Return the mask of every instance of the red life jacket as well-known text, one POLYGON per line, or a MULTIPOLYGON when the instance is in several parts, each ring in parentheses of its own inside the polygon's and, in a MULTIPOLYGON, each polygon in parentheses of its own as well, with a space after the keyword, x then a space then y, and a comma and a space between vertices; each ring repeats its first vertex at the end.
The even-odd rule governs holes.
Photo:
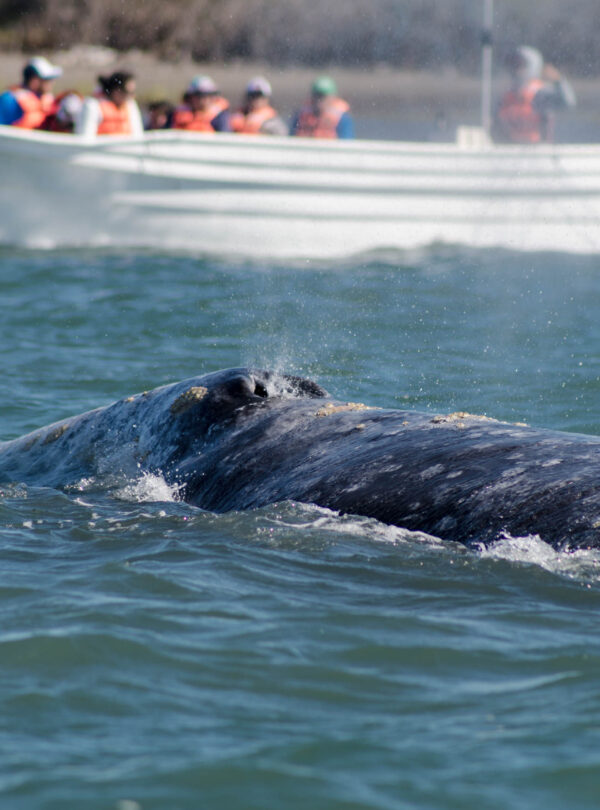
POLYGON ((22 117, 13 122, 13 126, 29 129, 36 129, 41 127, 52 110, 54 100, 54 96, 50 93, 45 93, 40 97, 30 90, 23 87, 12 88, 11 92, 21 108, 23 112, 22 117))
POLYGON ((293 135, 304 137, 323 138, 337 138, 337 127, 341 118, 350 108, 346 102, 336 97, 327 98, 327 103, 324 110, 318 115, 315 113, 311 102, 307 102, 300 112, 293 135))
POLYGON ((519 90, 511 90, 504 94, 498 112, 498 118, 505 134, 509 141, 516 143, 540 143, 544 138, 543 126, 544 122, 543 116, 534 108, 533 101, 537 93, 545 85, 541 80, 535 79, 519 90))
POLYGON ((214 132, 215 130, 211 122, 222 112, 229 108, 229 104, 227 100, 222 97, 216 96, 204 110, 194 111, 186 104, 178 106, 174 112, 172 126, 173 128, 204 132, 214 132))
POLYGON ((231 117, 231 126, 233 131, 242 134, 259 134, 264 124, 277 116, 276 111, 270 106, 265 106, 254 111, 250 111, 246 113, 242 110, 236 111, 231 117))
POLYGON ((132 135, 132 129, 129 114, 129 109, 127 103, 118 108, 113 102, 106 98, 98 98, 102 119, 98 126, 97 135, 132 135))

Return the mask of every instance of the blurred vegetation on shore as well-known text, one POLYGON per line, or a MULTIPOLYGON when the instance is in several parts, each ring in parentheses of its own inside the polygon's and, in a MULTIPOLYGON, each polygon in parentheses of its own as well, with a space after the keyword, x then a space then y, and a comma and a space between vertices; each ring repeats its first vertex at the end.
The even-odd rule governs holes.
MULTIPOLYGON (((28 52, 64 50, 82 44, 106 46, 121 51, 136 49, 152 52, 158 58, 176 62, 190 59, 201 62, 253 61, 281 67, 335 65, 353 67, 383 64, 411 70, 437 69, 450 66, 470 73, 478 64, 484 0, 0 0, 0 43, 4 49, 28 52)), ((497 51, 506 51, 517 42, 537 46, 551 62, 579 77, 593 77, 600 74, 600 3, 596 0, 535 0, 496 0, 494 34, 497 51)))

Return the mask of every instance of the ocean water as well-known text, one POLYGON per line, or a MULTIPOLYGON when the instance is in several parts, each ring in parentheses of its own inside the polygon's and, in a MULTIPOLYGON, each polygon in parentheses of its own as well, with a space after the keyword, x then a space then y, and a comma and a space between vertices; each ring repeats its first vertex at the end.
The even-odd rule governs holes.
MULTIPOLYGON (((447 809, 474 810, 598 808, 600 800, 600 552, 557 553, 538 538, 507 538, 482 552, 296 502, 245 513, 209 514, 179 501, 159 476, 126 483, 114 498, 85 486, 67 493, 15 483, 0 487, 0 808, 11 810, 272 810, 447 809)), ((267 263, 138 252, 0 250, 0 438, 7 439, 56 420, 189 375, 249 364, 312 377, 340 399, 435 412, 465 411, 571 431, 600 434, 600 257, 433 248, 413 253, 376 253, 336 262, 267 263)))

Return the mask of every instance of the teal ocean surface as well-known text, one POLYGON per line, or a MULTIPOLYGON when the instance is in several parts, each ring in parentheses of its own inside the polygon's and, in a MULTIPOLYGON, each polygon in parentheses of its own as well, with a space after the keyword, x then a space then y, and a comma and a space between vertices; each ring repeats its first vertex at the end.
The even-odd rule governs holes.
MULTIPOLYGON (((557 553, 538 538, 507 538, 480 552, 364 519, 290 501, 255 511, 214 515, 178 501, 160 476, 126 482, 115 498, 84 480, 75 492, 9 483, 0 487, 0 807, 9 810, 398 810, 476 810, 598 808, 600 792, 600 552, 557 553)), ((338 262, 267 263, 142 252, 0 250, 0 439, 9 439, 51 422, 165 383, 231 366, 252 365, 311 377, 339 399, 436 412, 467 411, 538 426, 600 434, 600 257, 433 248, 413 253, 375 253, 338 262)))

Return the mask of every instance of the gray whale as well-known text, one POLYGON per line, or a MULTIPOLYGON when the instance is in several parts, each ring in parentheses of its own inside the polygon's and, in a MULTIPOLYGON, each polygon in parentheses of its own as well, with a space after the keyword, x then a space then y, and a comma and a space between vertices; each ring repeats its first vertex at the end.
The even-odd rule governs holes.
POLYGON ((122 399, 110 405, 62 421, 0 445, 0 480, 62 488, 74 485, 84 477, 155 472, 180 488, 183 500, 215 512, 254 508, 289 499, 378 519, 383 522, 467 544, 489 543, 506 533, 516 536, 537 535, 558 549, 600 547, 600 438, 511 424, 465 413, 443 415, 376 408, 334 400, 316 383, 302 378, 254 369, 237 368, 197 377, 122 399))

